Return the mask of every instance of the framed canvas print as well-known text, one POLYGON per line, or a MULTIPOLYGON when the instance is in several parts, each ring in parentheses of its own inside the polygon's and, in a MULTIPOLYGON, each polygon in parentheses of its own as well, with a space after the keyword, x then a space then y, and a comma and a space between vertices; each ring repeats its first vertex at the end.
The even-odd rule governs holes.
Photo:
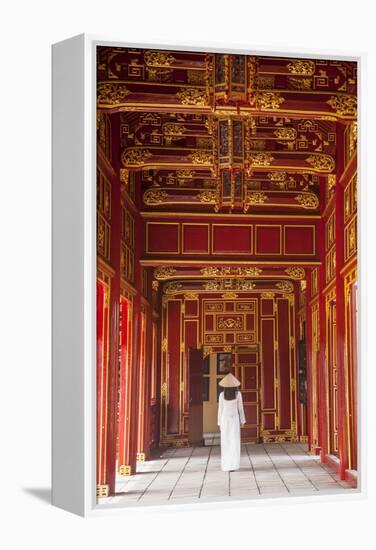
POLYGON ((263 51, 208 45, 145 45, 99 40, 82 35, 53 46, 53 503, 82 515, 137 507, 251 501, 266 497, 277 499, 331 495, 352 499, 364 491, 364 476, 360 352, 360 304, 362 299, 358 262, 361 202, 364 198, 358 134, 361 56, 313 52, 263 51))

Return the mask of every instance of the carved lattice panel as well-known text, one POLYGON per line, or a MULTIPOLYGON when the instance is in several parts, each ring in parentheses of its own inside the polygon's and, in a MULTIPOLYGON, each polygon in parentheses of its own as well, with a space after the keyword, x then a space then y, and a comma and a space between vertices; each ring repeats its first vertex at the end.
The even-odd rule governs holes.
POLYGON ((207 300, 204 304, 204 310, 203 329, 204 327, 203 341, 205 345, 224 345, 247 344, 255 344, 257 341, 257 299, 241 300, 227 300, 223 301, 213 300, 207 300))

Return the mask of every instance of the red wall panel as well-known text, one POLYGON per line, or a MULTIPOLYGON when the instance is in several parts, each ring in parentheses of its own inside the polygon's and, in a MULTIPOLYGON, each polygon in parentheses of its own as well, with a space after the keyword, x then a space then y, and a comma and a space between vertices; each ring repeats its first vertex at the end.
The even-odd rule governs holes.
POLYGON ((174 300, 169 300, 168 305, 168 323, 167 332, 169 373, 168 396, 167 434, 175 434, 179 433, 179 414, 180 392, 180 369, 181 353, 180 348, 181 334, 181 305, 180 301, 174 300))
POLYGON ((213 248, 212 252, 215 254, 227 253, 225 254, 248 254, 252 252, 252 228, 248 226, 229 225, 212 225, 213 237, 212 236, 213 244, 213 248))
POLYGON ((290 389, 290 356, 289 333, 289 303, 287 299, 278 299, 277 302, 278 314, 277 318, 278 344, 278 358, 279 380, 279 395, 280 399, 279 403, 280 419, 279 425, 280 429, 290 429, 291 425, 291 412, 290 389))
POLYGON ((261 331, 262 335, 261 339, 262 353, 261 371, 263 391, 262 402, 262 408, 268 408, 272 409, 275 407, 274 390, 274 319, 261 319, 261 331))
POLYGON ((315 226, 300 226, 296 227, 288 226, 284 226, 285 238, 285 254, 292 255, 315 255, 315 226))
POLYGON ((183 224, 182 243, 182 253, 187 254, 192 254, 199 253, 208 254, 210 253, 209 246, 209 225, 189 224, 183 224))
POLYGON ((255 232, 256 230, 256 236, 255 255, 279 255, 282 253, 281 238, 281 234, 282 228, 280 226, 256 225, 255 232))
POLYGON ((152 253, 174 253, 179 254, 180 227, 178 223, 153 223, 151 222, 147 224, 146 232, 147 230, 147 252, 152 253))

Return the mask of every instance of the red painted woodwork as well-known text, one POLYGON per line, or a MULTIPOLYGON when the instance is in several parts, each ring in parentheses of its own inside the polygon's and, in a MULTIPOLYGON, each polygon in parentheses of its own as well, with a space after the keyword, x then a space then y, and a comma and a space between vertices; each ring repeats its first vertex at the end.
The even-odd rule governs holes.
POLYGON ((189 440, 190 444, 201 445, 203 440, 203 383, 202 379, 203 371, 203 354, 201 349, 188 348, 189 380, 189 440))
POLYGON ((308 256, 315 255, 315 227, 301 225, 296 227, 288 226, 284 226, 285 236, 285 253, 289 255, 298 256, 308 256))
POLYGON ((97 440, 97 485, 107 485, 107 479, 106 449, 107 439, 107 406, 108 384, 108 289, 103 282, 97 280, 97 345, 96 349, 97 353, 97 375, 96 379, 97 389, 97 432, 96 436, 97 440))
POLYGON ((147 244, 146 251, 152 253, 179 253, 180 245, 180 233, 179 224, 171 223, 155 223, 149 222, 147 226, 147 244))
MULTIPOLYGON (((275 376, 275 349, 274 345, 275 337, 275 323, 274 319, 262 318, 261 321, 261 356, 262 360, 261 365, 261 371, 263 394, 262 396, 263 408, 275 411, 276 409, 275 392, 274 382, 275 376)), ((273 422, 273 427, 267 429, 276 429, 273 422)))
POLYGON ((175 222, 164 220, 161 213, 161 219, 157 222, 147 220, 145 248, 146 256, 169 254, 176 256, 180 255, 188 261, 187 256, 198 257, 210 256, 214 258, 240 256, 259 260, 263 257, 270 259, 272 257, 284 258, 290 261, 291 258, 311 260, 316 257, 317 251, 316 243, 318 238, 318 221, 314 219, 307 222, 306 220, 284 219, 280 221, 258 220, 250 224, 248 219, 234 217, 232 223, 221 223, 210 219, 205 223, 200 223, 186 215, 181 220, 175 222))
POLYGON ((209 231, 209 225, 200 224, 184 224, 183 228, 182 245, 182 254, 193 254, 198 253, 205 254, 209 254, 210 250, 209 231))
POLYGON ((295 378, 291 371, 290 350, 289 334, 291 329, 289 326, 289 301, 285 299, 277 299, 277 306, 278 310, 277 321, 278 346, 277 357, 278 357, 279 399, 279 409, 280 413, 279 424, 279 429, 290 429, 291 425, 293 404, 290 399, 291 383, 291 378, 295 378))
POLYGON ((132 396, 131 393, 131 362, 132 360, 130 347, 131 339, 131 309, 130 302, 122 296, 120 302, 120 319, 119 368, 120 372, 119 381, 119 412, 118 445, 118 472, 125 473, 130 464, 130 413, 132 396))
POLYGON ((282 227, 278 226, 272 226, 256 225, 256 229, 255 252, 258 255, 276 255, 278 256, 282 254, 282 234, 281 236, 282 227))
POLYGON ((247 254, 252 252, 252 246, 251 233, 252 229, 248 226, 243 227, 235 225, 213 225, 212 229, 213 233, 213 254, 224 254, 228 253, 233 254, 237 253, 240 254, 247 254))
POLYGON ((167 317, 168 321, 167 336, 168 347, 167 358, 167 362, 169 370, 168 393, 168 405, 167 428, 167 434, 179 434, 179 415, 180 393, 181 369, 181 351, 180 347, 181 337, 181 304, 180 300, 169 300, 167 308, 167 317))

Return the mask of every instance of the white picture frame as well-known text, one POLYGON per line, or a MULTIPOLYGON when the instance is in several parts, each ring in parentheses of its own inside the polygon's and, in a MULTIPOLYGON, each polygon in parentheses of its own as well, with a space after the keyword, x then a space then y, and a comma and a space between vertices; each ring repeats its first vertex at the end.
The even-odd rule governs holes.
MULTIPOLYGON (((358 171, 361 182, 359 196, 359 243, 360 344, 358 348, 359 374, 359 428, 358 433, 359 465, 358 490, 347 494, 295 497, 272 500, 282 504, 298 498, 300 503, 315 500, 344 500, 364 498, 366 494, 367 478, 366 450, 367 446, 366 421, 366 372, 362 360, 366 345, 365 308, 366 285, 364 242, 366 192, 364 140, 366 128, 366 100, 363 81, 366 63, 366 54, 315 50, 298 51, 284 48, 280 51, 247 45, 242 48, 232 48, 230 44, 193 43, 177 44, 130 44, 125 41, 82 34, 53 45, 52 50, 52 335, 52 504, 84 517, 117 512, 112 506, 98 507, 96 500, 96 442, 95 438, 96 410, 95 299, 96 255, 96 140, 95 131, 96 109, 96 46, 133 47, 238 53, 259 55, 332 58, 357 62, 359 67, 358 96, 360 100, 359 119, 359 150, 358 171)), ((258 500, 236 501, 236 506, 258 505, 258 500)), ((199 504, 206 507, 230 506, 224 502, 199 504)), ((169 505, 188 509, 198 505, 169 505)), ((122 513, 129 513, 134 510, 122 508, 122 513)))

